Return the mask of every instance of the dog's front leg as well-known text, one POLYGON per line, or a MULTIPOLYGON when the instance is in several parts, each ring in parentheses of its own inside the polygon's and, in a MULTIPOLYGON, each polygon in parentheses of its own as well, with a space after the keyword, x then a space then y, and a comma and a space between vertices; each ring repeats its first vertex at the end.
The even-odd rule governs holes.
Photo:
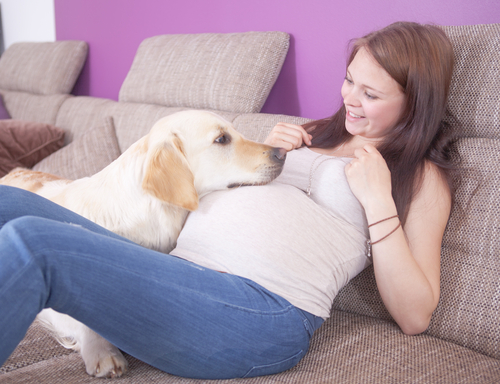
POLYGON ((61 345, 67 348, 79 351, 84 361, 87 373, 93 376, 110 378, 119 377, 127 371, 128 363, 118 348, 80 322, 67 315, 62 314, 50 309, 45 309, 37 316, 42 324, 52 332, 61 345))

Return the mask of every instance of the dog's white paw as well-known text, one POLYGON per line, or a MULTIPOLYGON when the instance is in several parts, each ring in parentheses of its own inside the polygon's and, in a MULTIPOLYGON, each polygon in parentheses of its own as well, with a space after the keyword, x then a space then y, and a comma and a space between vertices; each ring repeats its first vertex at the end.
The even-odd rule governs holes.
POLYGON ((119 377, 126 373, 128 369, 128 363, 118 348, 115 347, 104 339, 100 338, 95 340, 91 343, 82 346, 80 352, 85 364, 87 373, 93 376, 107 378, 112 378, 119 377))

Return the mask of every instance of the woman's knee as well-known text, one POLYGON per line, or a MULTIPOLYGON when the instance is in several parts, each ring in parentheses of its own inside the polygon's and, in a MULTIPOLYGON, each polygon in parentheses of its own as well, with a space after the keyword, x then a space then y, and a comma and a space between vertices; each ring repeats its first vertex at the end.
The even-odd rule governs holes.
POLYGON ((18 188, 0 185, 0 228, 6 223, 21 216, 29 215, 33 208, 39 205, 41 202, 33 202, 32 199, 41 198, 30 192, 18 188))
POLYGON ((36 231, 36 228, 44 225, 43 220, 37 217, 31 216, 24 216, 20 217, 14 218, 5 223, 0 229, 1 241, 5 243, 24 244, 26 239, 27 235, 32 235, 28 237, 32 237, 36 231))

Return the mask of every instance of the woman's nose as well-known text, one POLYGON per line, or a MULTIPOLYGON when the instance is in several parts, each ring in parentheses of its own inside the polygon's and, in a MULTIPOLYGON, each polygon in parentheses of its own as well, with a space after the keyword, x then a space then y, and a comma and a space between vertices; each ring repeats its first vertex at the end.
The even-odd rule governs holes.
POLYGON ((347 87, 342 91, 342 96, 344 100, 344 104, 354 106, 359 108, 360 104, 359 98, 356 91, 353 87, 347 87))
POLYGON ((360 107, 361 105, 360 98, 358 97, 359 95, 354 91, 352 91, 348 93, 347 100, 346 100, 349 105, 356 107, 360 107))

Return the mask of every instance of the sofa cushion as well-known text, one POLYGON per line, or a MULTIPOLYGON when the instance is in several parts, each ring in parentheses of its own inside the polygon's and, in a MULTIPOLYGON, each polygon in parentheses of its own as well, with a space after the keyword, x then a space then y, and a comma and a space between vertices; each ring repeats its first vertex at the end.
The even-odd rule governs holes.
MULTIPOLYGON (((443 240, 441 260, 441 297, 426 334, 438 337, 455 343, 500 360, 500 329, 498 325, 500 302, 500 260, 498 247, 500 236, 498 210, 500 198, 500 168, 496 165, 500 156, 500 140, 479 138, 462 138, 456 144, 455 149, 461 159, 461 168, 462 179, 455 195, 456 201, 443 240)), ((372 267, 368 268, 340 291, 334 302, 335 309, 381 318, 391 319, 378 293, 372 267)))
POLYGON ((15 350, 7 360, 0 368, 0 382, 2 382, 2 374, 41 362, 47 360, 76 352, 73 350, 67 349, 61 346, 50 332, 37 320, 30 326, 24 339, 18 345, 15 350))
POLYGON ((73 180, 93 175, 103 169, 118 157, 120 153, 114 129, 112 118, 107 117, 102 124, 89 130, 69 144, 34 166, 33 170, 50 173, 69 179, 73 180))
POLYGON ((2 98, 0 94, 0 120, 5 119, 10 119, 11 117, 4 104, 3 97, 2 98))
POLYGON ((13 44, 0 56, 0 89, 14 91, 48 95, 70 93, 81 71, 87 56, 88 46, 86 42, 80 41, 58 41, 56 42, 22 42, 13 44))
POLYGON ((443 241, 442 254, 441 295, 440 302, 434 314, 427 334, 439 337, 495 358, 500 359, 500 334, 499 319, 500 297, 500 252, 499 248, 500 230, 499 206, 500 198, 500 169, 498 165, 500 157, 500 140, 480 138, 463 138, 456 145, 456 149, 461 158, 462 179, 456 193, 456 203, 448 224, 443 241))
POLYGON ((244 32, 246 33, 164 35, 148 38, 140 44, 131 68, 121 88, 119 95, 119 101, 155 104, 170 107, 179 107, 201 109, 210 109, 242 113, 259 112, 267 98, 279 74, 289 46, 289 35, 282 32, 244 32))
POLYGON ((442 27, 452 42, 455 55, 455 65, 448 103, 451 111, 460 122, 461 126, 458 133, 462 136, 477 137, 500 138, 500 85, 499 67, 500 59, 500 24, 491 24, 487 25, 449 26, 442 27))
POLYGON ((17 167, 31 168, 38 162, 63 146, 64 140, 64 131, 54 126, 48 124, 18 120, 6 119, 8 120, 0 120, 0 177, 5 175, 11 170, 17 167))
POLYGON ((59 127, 56 123, 56 118, 59 110, 65 100, 73 96, 66 94, 41 95, 23 92, 7 91, 1 91, 4 103, 12 119, 15 119, 29 121, 33 121, 55 125, 59 127))
MULTIPOLYGON (((396 325, 377 319, 335 311, 330 319, 325 322, 312 338, 310 349, 304 358, 296 367, 276 375, 234 380, 198 380, 173 376, 152 367, 128 355, 124 355, 129 362, 129 372, 118 380, 122 384, 140 384, 144 383, 171 384, 177 383, 190 384, 221 384, 236 382, 244 384, 293 384, 354 383, 372 384, 391 383, 397 384, 433 383, 491 384, 500 382, 500 361, 440 339, 424 335, 418 336, 408 336, 403 334, 396 325)), ((41 340, 34 339, 39 335, 36 328, 29 330, 27 337, 0 370, 0 382, 21 384, 65 384, 69 382, 80 383, 99 383, 99 379, 93 378, 86 374, 83 362, 79 354, 66 352, 61 346, 58 351, 53 348, 53 341, 40 334, 41 340), (35 350, 26 348, 30 341, 38 346, 35 350), (46 361, 41 361, 36 353, 43 353, 47 357, 46 361), (43 343, 46 343, 48 352, 44 353, 43 343), (50 350, 53 354, 54 358, 48 358, 50 350)))

